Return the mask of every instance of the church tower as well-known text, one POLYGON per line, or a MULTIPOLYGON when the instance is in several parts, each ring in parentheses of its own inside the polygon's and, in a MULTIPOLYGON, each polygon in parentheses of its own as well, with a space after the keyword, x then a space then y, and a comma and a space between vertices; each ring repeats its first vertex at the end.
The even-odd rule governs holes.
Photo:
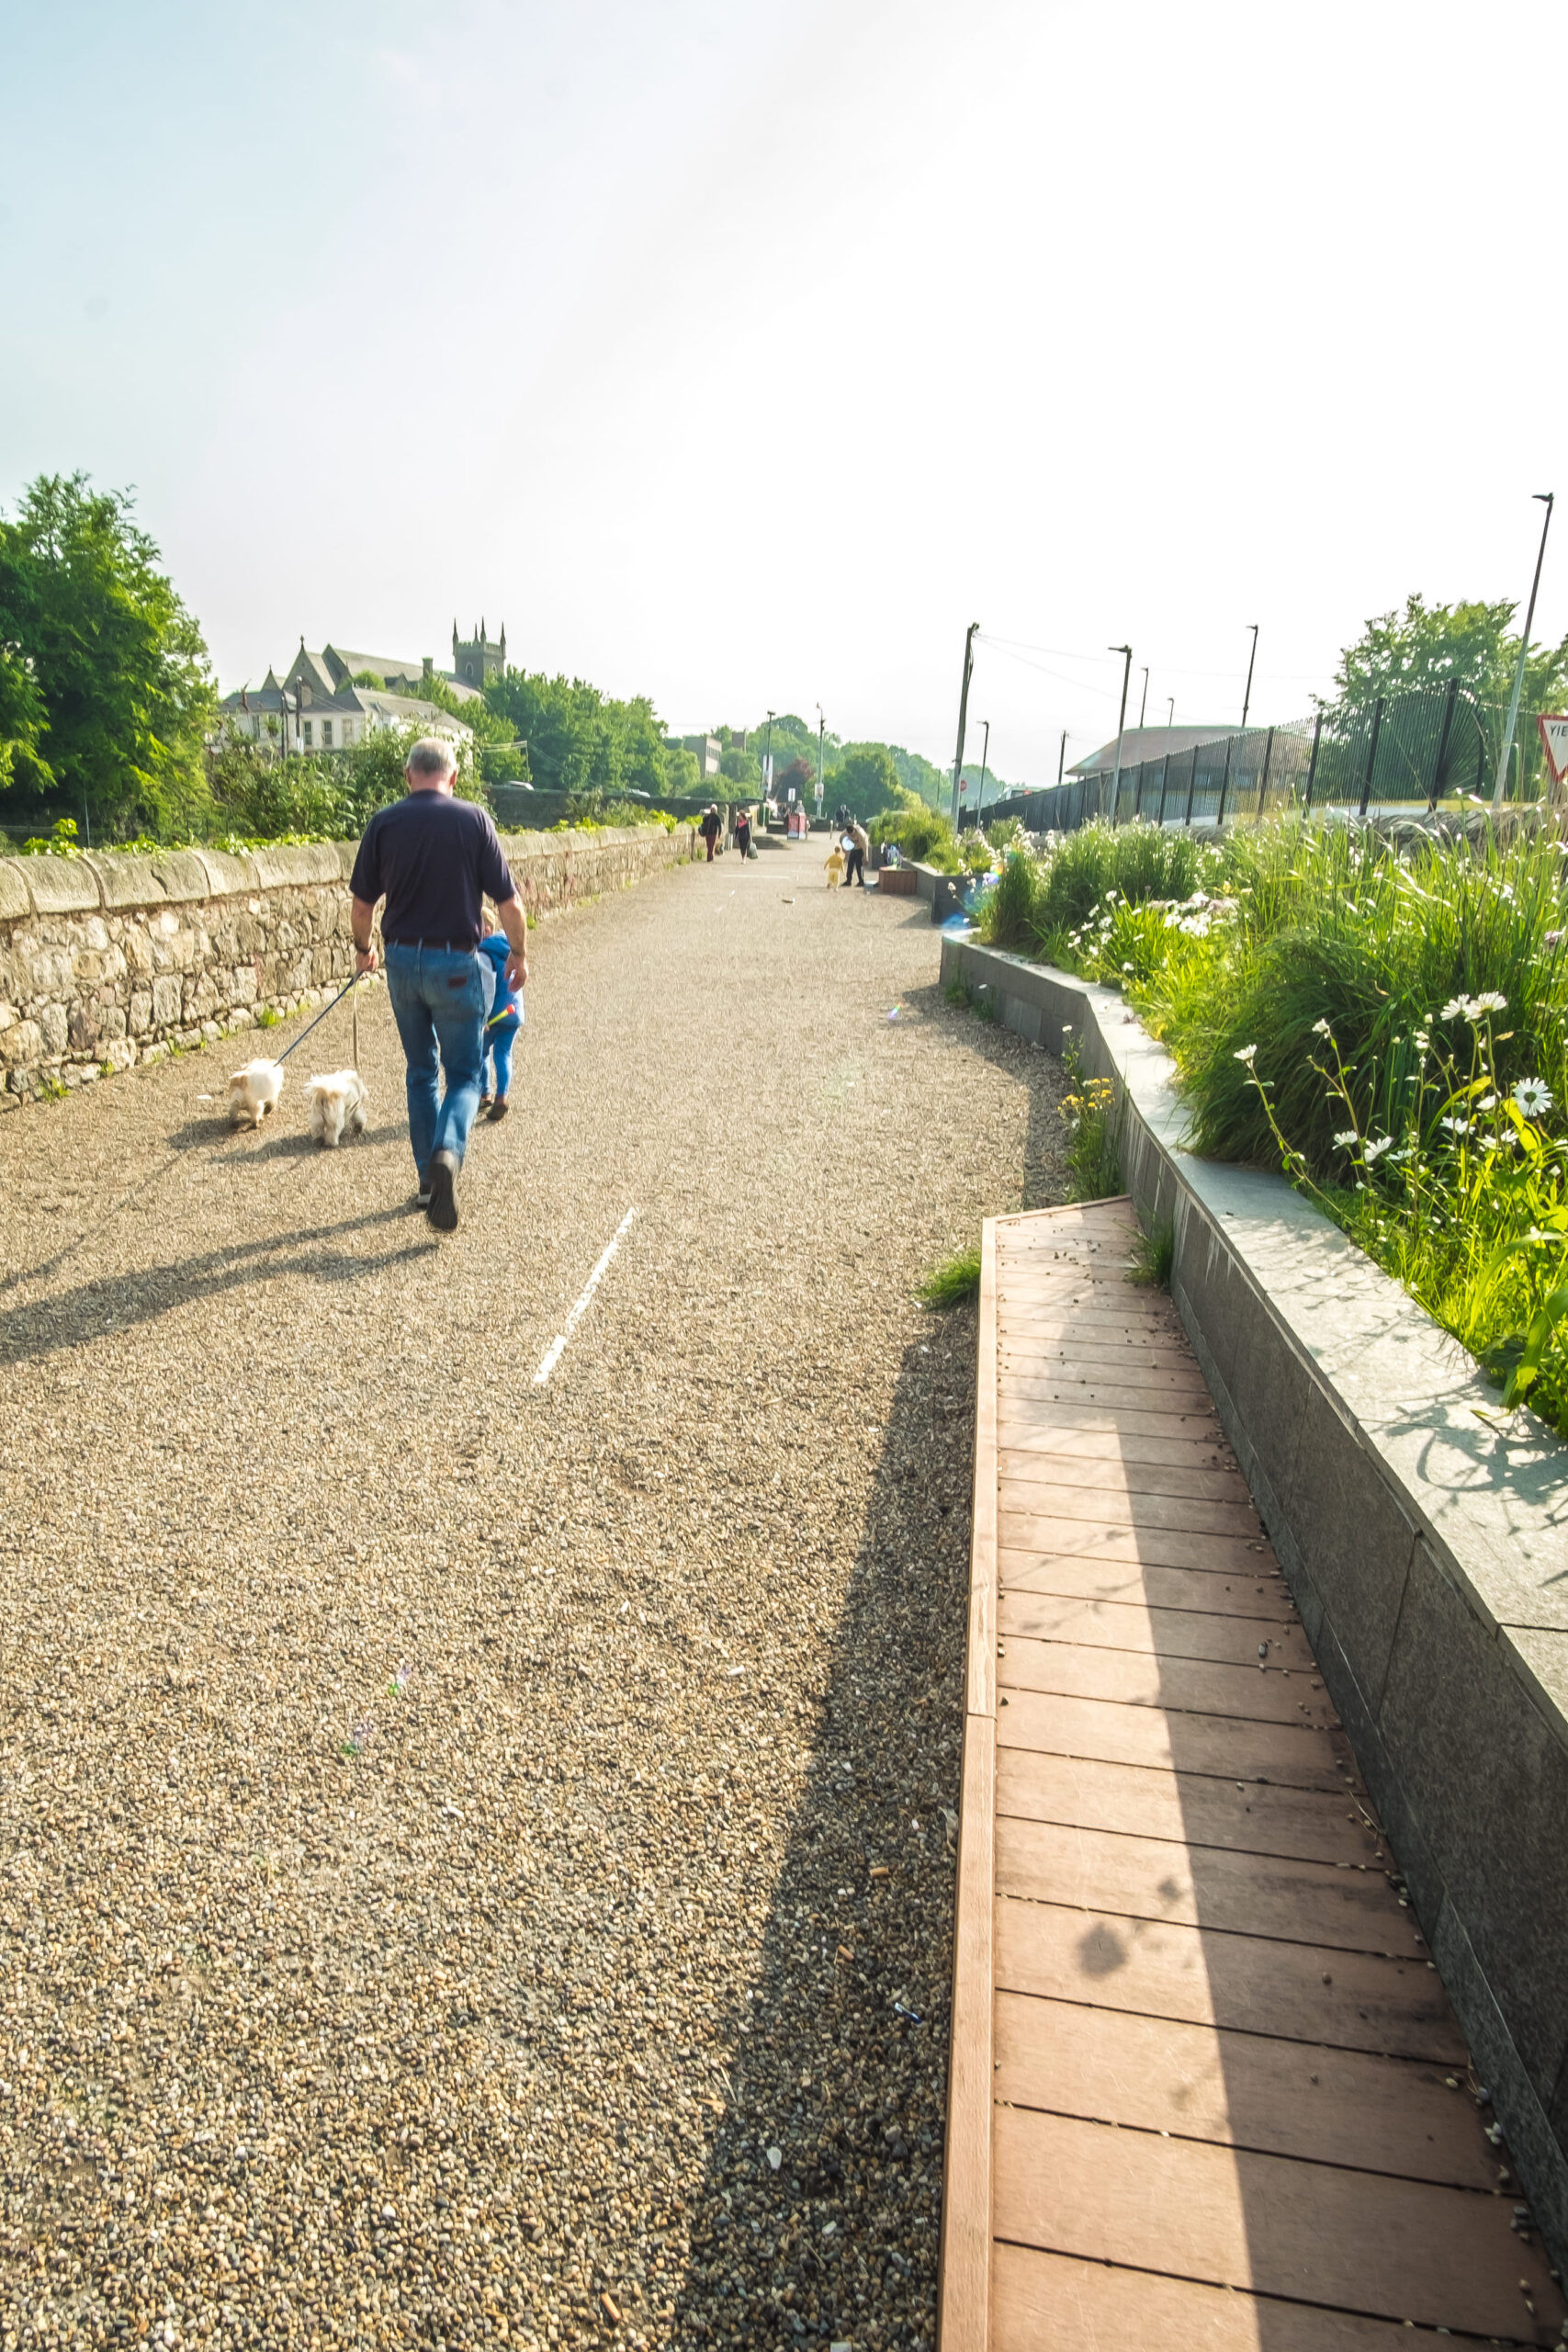
POLYGON ((506 664, 506 636, 503 623, 497 641, 489 640, 485 621, 481 618, 468 640, 460 639, 456 619, 452 629, 452 674, 460 683, 480 689, 503 675, 506 664))

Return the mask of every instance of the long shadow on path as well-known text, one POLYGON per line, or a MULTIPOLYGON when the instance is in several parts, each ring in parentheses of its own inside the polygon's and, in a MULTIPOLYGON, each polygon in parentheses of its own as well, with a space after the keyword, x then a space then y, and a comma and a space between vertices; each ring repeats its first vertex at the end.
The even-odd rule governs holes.
POLYGON ((691 2227, 691 2259, 670 2341, 752 2346, 852 2339, 858 2352, 933 2344, 955 1860, 948 1818, 957 1803, 971 1484, 976 1311, 967 1307, 939 1319, 906 1351, 867 1499, 864 1528, 832 1659, 807 1796, 796 1815, 765 1929, 761 1980, 720 2030, 735 2049, 731 2099, 715 2135, 691 2227))

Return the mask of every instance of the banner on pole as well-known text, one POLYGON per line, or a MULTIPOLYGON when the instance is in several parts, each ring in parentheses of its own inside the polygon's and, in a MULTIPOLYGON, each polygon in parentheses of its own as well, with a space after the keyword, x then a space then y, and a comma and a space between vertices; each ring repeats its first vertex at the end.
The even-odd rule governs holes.
POLYGON ((1568 772, 1568 716, 1539 716, 1538 728, 1554 788, 1562 786, 1568 772))

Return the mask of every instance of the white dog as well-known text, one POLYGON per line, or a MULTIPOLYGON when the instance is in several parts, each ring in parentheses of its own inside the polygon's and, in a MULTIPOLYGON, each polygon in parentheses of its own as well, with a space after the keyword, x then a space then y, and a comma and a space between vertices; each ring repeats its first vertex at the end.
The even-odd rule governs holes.
POLYGON ((364 1134, 367 1125, 367 1091, 357 1071, 351 1069, 310 1077, 307 1089, 310 1134, 326 1148, 337 1148, 345 1132, 351 1135, 364 1134))
POLYGON ((265 1114, 276 1110, 282 1090, 285 1075, 280 1063, 265 1057, 256 1057, 232 1075, 229 1082, 229 1107, 231 1122, 237 1125, 248 1121, 258 1129, 265 1114))

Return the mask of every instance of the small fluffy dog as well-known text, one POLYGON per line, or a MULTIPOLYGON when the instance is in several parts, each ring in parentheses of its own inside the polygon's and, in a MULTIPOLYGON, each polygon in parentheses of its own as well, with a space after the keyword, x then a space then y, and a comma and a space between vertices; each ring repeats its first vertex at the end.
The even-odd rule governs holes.
POLYGON ((235 1126, 249 1122, 258 1129, 265 1115, 276 1109, 282 1091, 285 1074, 279 1063, 265 1057, 256 1057, 232 1075, 229 1082, 229 1114, 235 1126))
POLYGON ((306 1091, 309 1106, 309 1128, 311 1136, 326 1148, 337 1148, 344 1134, 362 1135, 367 1127, 367 1091, 356 1069, 347 1069, 333 1073, 311 1076, 306 1091))

